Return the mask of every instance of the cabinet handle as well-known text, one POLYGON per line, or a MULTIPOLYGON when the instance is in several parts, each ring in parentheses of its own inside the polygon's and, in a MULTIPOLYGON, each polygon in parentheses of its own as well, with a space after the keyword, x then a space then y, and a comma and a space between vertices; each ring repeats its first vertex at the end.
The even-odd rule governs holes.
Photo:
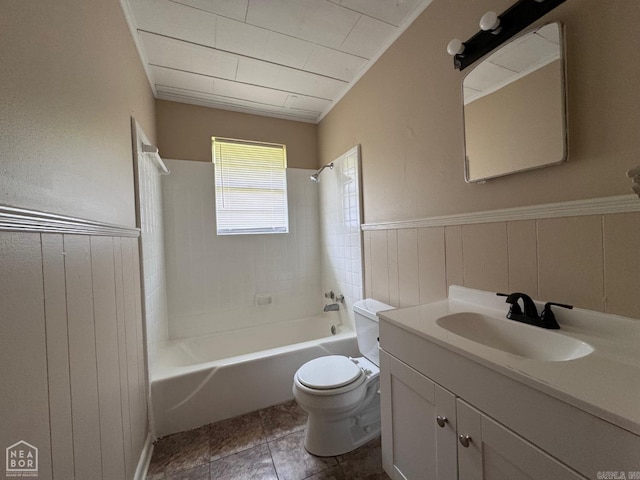
POLYGON ((445 427, 446 423, 448 423, 448 421, 447 417, 442 416, 438 415, 436 418, 436 419, 438 426, 442 428, 445 427))
POLYGON ((468 448, 470 443, 472 442, 471 437, 468 435, 460 435, 459 438, 460 443, 464 448, 468 448))

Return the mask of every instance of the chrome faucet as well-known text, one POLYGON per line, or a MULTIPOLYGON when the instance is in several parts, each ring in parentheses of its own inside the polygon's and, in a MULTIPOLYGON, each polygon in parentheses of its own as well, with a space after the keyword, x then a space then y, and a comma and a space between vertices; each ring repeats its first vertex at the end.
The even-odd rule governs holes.
POLYGON ((338 311, 339 309, 339 305, 338 303, 335 303, 331 304, 326 304, 324 307, 323 311, 325 312, 334 311, 338 311))
POLYGON ((573 307, 569 305, 551 302, 547 302, 544 307, 542 314, 538 317, 538 312, 535 304, 529 296, 523 293, 516 292, 508 294, 497 293, 497 295, 506 297, 506 303, 511 304, 509 311, 506 316, 509 319, 536 326, 548 329, 559 329, 560 327, 550 306, 558 306, 563 308, 572 309, 573 307), (524 309, 524 314, 518 302, 522 298, 524 309))

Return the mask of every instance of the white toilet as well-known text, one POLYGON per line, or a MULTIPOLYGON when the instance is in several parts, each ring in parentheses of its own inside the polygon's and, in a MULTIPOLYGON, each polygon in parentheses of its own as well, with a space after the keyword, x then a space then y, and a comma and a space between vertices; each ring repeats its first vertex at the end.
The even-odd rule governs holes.
POLYGON ((380 432, 379 367, 378 323, 377 312, 395 308, 372 299, 365 299, 354 303, 354 309, 358 347, 363 357, 354 358, 337 355, 324 356, 311 360, 300 367, 294 376, 293 393, 298 405, 308 413, 305 442, 305 448, 309 453, 319 456, 335 456, 349 452, 378 436, 380 432))

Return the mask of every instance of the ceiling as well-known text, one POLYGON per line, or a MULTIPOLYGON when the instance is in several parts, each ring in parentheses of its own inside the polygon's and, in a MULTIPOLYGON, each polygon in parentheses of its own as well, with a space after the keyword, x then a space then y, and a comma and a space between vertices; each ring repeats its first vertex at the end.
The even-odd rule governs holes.
POLYGON ((432 0, 121 0, 156 98, 275 117, 317 123, 425 8, 432 0))

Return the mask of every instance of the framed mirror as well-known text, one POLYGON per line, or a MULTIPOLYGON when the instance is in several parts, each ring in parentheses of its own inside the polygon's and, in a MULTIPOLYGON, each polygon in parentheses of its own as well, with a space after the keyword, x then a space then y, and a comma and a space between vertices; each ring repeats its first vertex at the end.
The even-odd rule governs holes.
POLYGON ((563 37, 561 24, 556 22, 545 25, 522 35, 502 46, 475 66, 463 81, 465 144, 465 181, 478 182, 492 178, 560 163, 566 160, 566 109, 563 37))

